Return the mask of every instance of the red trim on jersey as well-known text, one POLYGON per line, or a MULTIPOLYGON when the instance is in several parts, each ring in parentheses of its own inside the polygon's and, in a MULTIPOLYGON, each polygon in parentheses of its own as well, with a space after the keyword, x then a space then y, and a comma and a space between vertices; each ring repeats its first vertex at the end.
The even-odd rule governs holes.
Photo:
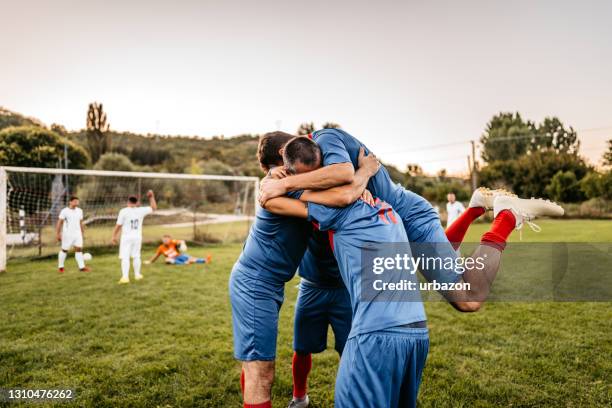
POLYGON ((310 132, 307 136, 308 138, 312 140, 313 138, 312 132, 311 134, 310 132))
POLYGON ((335 231, 331 230, 328 230, 328 237, 331 249, 334 251, 334 235, 335 231))
POLYGON ((393 209, 389 207, 387 210, 387 214, 389 218, 393 224, 397 224, 398 223, 394 213, 393 209))
POLYGON ((320 228, 318 222, 314 221, 311 221, 312 225, 318 230, 320 230, 320 228))

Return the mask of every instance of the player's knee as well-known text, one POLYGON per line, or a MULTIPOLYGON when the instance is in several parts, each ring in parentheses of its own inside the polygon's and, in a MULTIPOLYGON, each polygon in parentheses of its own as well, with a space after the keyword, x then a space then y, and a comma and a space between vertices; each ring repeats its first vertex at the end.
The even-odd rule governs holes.
POLYGON ((82 248, 80 247, 75 247, 75 252, 82 252, 82 248))
POLYGON ((271 387, 274 380, 275 369, 273 361, 255 361, 251 362, 245 362, 243 366, 245 374, 245 379, 247 383, 254 383, 259 385, 260 387, 265 388, 271 387))

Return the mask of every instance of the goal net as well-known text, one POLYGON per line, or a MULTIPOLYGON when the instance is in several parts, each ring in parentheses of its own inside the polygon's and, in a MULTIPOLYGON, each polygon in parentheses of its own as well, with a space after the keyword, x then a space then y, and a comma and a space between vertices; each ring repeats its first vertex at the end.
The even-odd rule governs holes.
POLYGON ((0 270, 4 270, 11 259, 41 257, 57 254, 59 246, 56 237, 55 228, 60 211, 68 204, 70 196, 78 196, 84 215, 84 250, 108 247, 119 210, 126 206, 128 196, 135 195, 141 200, 142 205, 148 205, 146 191, 151 190, 155 193, 159 209, 145 219, 143 231, 143 243, 159 243, 163 234, 200 244, 241 242, 245 239, 254 216, 257 202, 258 177, 178 174, 8 167, 0 167, 0 270))

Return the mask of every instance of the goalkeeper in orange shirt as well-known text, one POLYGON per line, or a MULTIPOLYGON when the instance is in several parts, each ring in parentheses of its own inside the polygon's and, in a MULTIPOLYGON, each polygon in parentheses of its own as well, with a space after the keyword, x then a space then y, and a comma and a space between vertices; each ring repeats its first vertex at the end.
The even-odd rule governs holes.
POLYGON ((165 264, 182 265, 197 263, 199 264, 210 263, 212 259, 212 255, 209 255, 205 258, 199 258, 188 255, 185 251, 187 250, 186 242, 183 240, 177 240, 166 234, 162 238, 162 244, 157 249, 154 255, 145 263, 149 264, 154 263, 162 254, 165 258, 165 264))

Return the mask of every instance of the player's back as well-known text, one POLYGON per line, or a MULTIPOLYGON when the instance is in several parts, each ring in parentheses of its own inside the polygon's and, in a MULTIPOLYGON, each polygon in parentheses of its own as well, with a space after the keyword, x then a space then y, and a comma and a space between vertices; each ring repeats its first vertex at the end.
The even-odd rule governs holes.
MULTIPOLYGON (((332 208, 310 203, 308 204, 309 218, 317 223, 322 230, 332 230, 333 248, 343 279, 350 293, 353 312, 353 324, 349 338, 356 335, 426 320, 424 308, 418 291, 410 291, 382 292, 378 295, 362 286, 363 281, 368 282, 372 276, 371 266, 362 264, 363 259, 369 259, 390 249, 394 252, 398 250, 411 256, 410 248, 404 227, 399 216, 387 203, 377 200, 376 206, 371 206, 359 199, 353 204, 342 209, 332 208)), ((417 282, 417 274, 406 272, 404 279, 417 282)))
POLYGON ((237 262, 242 268, 243 272, 254 278, 271 282, 286 282, 293 277, 304 254, 311 226, 302 219, 276 215, 260 207, 256 214, 256 218, 250 230, 241 254, 237 262))
MULTIPOLYGON (((380 170, 369 180, 367 188, 374 196, 380 198, 390 204, 402 217, 405 221, 409 221, 413 227, 439 219, 438 215, 428 202, 417 195, 408 191, 402 186, 393 182, 385 167, 381 166, 380 170)), ((358 167, 359 148, 364 147, 366 154, 370 154, 370 150, 355 137, 340 129, 322 129, 313 133, 312 138, 321 148, 324 166, 346 162, 351 162, 356 170, 358 167)))
POLYGON ((121 233, 121 239, 142 239, 142 228, 144 217, 153 212, 152 208, 147 206, 148 207, 126 207, 120 210, 117 221, 117 224, 122 226, 121 233))

